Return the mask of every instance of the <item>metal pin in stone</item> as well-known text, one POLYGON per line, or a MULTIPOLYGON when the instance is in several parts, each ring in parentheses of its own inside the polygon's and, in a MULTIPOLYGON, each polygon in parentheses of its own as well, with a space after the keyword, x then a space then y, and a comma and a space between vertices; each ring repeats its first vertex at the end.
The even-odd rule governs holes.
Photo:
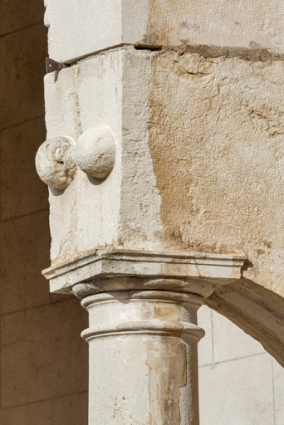
POLYGON ((46 73, 52 73, 50 72, 58 71, 64 68, 64 64, 56 61, 50 58, 46 58, 46 73))

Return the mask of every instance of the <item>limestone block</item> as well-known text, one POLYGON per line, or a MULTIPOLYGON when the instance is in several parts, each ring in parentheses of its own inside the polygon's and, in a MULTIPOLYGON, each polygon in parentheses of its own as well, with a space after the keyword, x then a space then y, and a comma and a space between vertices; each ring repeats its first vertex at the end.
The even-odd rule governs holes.
POLYGON ((0 409, 0 419, 2 425, 9 425, 19 423, 23 425, 35 425, 39 423, 43 425, 51 425, 52 411, 49 411, 50 403, 46 402, 41 403, 37 403, 29 405, 12 408, 0 409))
POLYGON ((90 128, 101 125, 109 126, 115 136, 116 158, 114 168, 105 180, 96 180, 79 170, 72 184, 63 192, 50 190, 52 247, 51 254, 53 267, 74 258, 80 259, 98 249, 120 249, 160 251, 199 251, 226 254, 245 252, 252 265, 244 269, 243 276, 281 294, 284 263, 281 226, 283 219, 283 125, 284 61, 257 57, 252 53, 240 58, 239 52, 231 52, 230 57, 218 57, 216 49, 209 50, 206 57, 196 53, 171 51, 155 52, 143 51, 128 47, 115 51, 102 53, 62 71, 58 75, 50 74, 45 78, 48 138, 70 135, 77 141, 80 135, 90 128))
POLYGON ((16 31, 41 22, 44 11, 44 7, 43 2, 39 1, 32 2, 29 0, 23 0, 20 2, 17 0, 2 0, 0 4, 0 35, 16 31))
POLYGON ((50 425, 78 425, 79 422, 82 425, 88 425, 88 392, 83 392, 85 393, 81 393, 65 397, 64 396, 63 400, 60 398, 52 402, 53 419, 53 423, 50 425))
POLYGON ((49 56, 58 61, 69 62, 89 54, 108 48, 118 46, 122 44, 137 44, 150 46, 179 45, 187 44, 191 45, 202 44, 227 47, 262 47, 277 52, 283 52, 284 44, 284 14, 282 0, 272 0, 268 2, 260 2, 256 0, 243 0, 236 2, 213 0, 203 0, 199 2, 184 0, 87 0, 79 2, 75 0, 45 0, 46 6, 45 22, 49 29, 49 56))
POLYGON ((60 72, 57 80, 52 73, 45 77, 46 105, 47 139, 58 137, 63 133, 72 137, 77 141, 79 135, 94 127, 101 125, 108 126, 114 134, 116 149, 116 158, 113 170, 105 180, 98 180, 86 174, 79 169, 72 184, 63 192, 50 189, 51 216, 50 223, 52 238, 51 256, 53 261, 61 262, 99 247, 115 246, 125 238, 130 241, 132 246, 144 247, 159 246, 161 227, 159 216, 160 198, 155 183, 155 178, 152 168, 152 161, 147 144, 148 98, 147 72, 150 76, 150 56, 146 61, 134 52, 133 56, 123 50, 102 55, 60 72))
POLYGON ((274 416, 273 389, 271 367, 271 357, 267 354, 261 354, 259 355, 223 363, 216 365, 199 368, 200 415, 200 423, 203 425, 250 425, 254 424, 263 425, 274 425, 274 416))

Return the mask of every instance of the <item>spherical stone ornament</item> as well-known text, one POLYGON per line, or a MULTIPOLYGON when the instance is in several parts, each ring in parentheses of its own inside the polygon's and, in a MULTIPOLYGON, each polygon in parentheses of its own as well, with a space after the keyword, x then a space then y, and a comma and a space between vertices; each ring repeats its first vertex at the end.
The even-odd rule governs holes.
POLYGON ((75 142, 70 136, 65 136, 49 140, 43 143, 38 150, 36 157, 36 169, 39 176, 44 183, 54 188, 62 190, 66 189, 72 181, 76 172, 75 153, 75 142))
POLYGON ((87 174, 98 179, 105 179, 110 173, 114 167, 116 154, 115 138, 113 132, 108 126, 100 125, 84 132, 79 138, 76 144, 75 155, 77 165, 87 174))

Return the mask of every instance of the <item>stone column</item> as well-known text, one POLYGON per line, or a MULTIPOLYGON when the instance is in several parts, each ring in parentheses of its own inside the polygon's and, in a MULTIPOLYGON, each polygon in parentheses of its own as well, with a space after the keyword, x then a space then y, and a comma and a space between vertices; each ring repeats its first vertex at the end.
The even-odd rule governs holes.
MULTIPOLYGON (((205 81, 215 70, 194 52, 186 53, 184 42, 191 37, 192 7, 179 0, 158 6, 156 1, 100 0, 92 1, 47 0, 46 23, 49 27, 49 58, 62 63, 52 62, 45 80, 47 139, 39 149, 36 162, 39 175, 50 188, 51 267, 43 272, 50 283, 50 291, 56 293, 75 292, 90 315, 90 328, 82 333, 90 345, 90 402, 89 425, 198 425, 197 343, 204 333, 197 325, 197 309, 215 289, 241 277, 244 255, 222 235, 214 239, 215 220, 221 218, 220 199, 213 190, 209 204, 205 198, 211 184, 219 181, 212 169, 215 162, 218 170, 223 163, 212 160, 217 149, 206 144, 212 137, 203 138, 203 120, 197 129, 195 122, 208 110, 203 97, 211 78, 205 81), (203 174, 211 180, 201 185, 203 174), (212 212, 215 200, 218 208, 212 212), (195 149, 201 145, 201 153, 195 149)), ((205 41, 203 30, 198 39, 198 43, 205 41)), ((200 22, 194 28, 205 27, 200 22)), ((214 36, 217 45, 218 32, 214 36)))
MULTIPOLYGON (((97 425, 113 423, 117 425, 145 424, 198 425, 199 421, 198 404, 198 374, 197 345, 205 332, 197 326, 197 310, 203 302, 202 297, 192 294, 169 291, 149 290, 119 291, 89 295, 82 300, 82 305, 89 313, 90 327, 82 333, 82 337, 89 343, 90 376, 89 385, 89 425, 97 425)), ((78 285, 73 288, 78 297, 85 296, 84 285, 78 285)))

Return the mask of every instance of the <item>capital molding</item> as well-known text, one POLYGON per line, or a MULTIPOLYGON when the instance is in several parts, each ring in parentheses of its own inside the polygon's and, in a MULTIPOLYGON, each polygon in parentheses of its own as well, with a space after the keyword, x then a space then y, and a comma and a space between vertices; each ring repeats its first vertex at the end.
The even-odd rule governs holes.
POLYGON ((154 285, 158 289, 164 289, 195 293, 206 297, 211 295, 217 287, 241 278, 243 268, 246 258, 244 254, 219 254, 184 252, 156 251, 144 251, 121 249, 108 249, 106 250, 96 250, 80 256, 69 261, 54 265, 42 272, 45 277, 49 280, 51 292, 64 293, 72 291, 72 287, 79 284, 91 285, 96 288, 93 293, 105 292, 107 290, 143 289, 154 285))

